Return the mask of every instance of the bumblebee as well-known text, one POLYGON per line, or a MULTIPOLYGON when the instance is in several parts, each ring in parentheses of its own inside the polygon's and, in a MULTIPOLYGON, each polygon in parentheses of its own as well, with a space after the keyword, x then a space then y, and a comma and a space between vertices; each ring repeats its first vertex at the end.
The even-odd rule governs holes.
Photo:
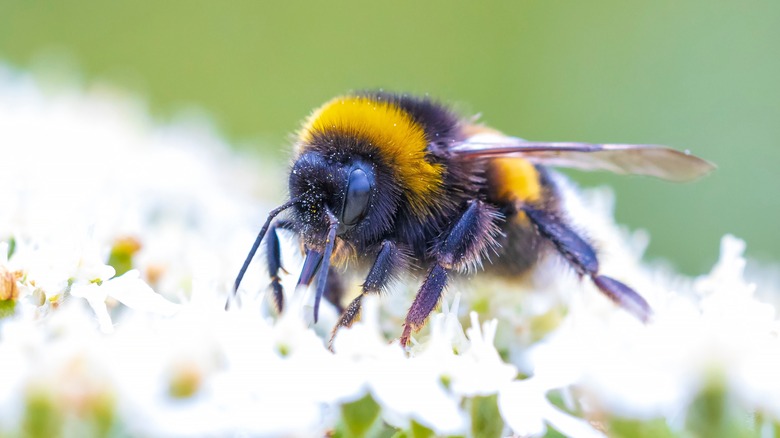
POLYGON ((394 277, 414 265, 422 274, 422 284, 407 313, 400 342, 407 346, 411 333, 420 329, 437 305, 452 274, 483 268, 503 276, 519 276, 530 271, 547 252, 557 252, 581 278, 586 278, 617 305, 646 322, 653 312, 647 302, 629 286, 601 273, 597 254, 590 242, 573 228, 562 210, 558 187, 547 166, 558 166, 652 176, 676 182, 697 179, 715 168, 711 163, 684 152, 660 146, 646 145, 533 142, 510 136, 456 115, 450 108, 430 99, 379 91, 343 95, 324 104, 306 120, 297 137, 295 156, 289 176, 289 200, 270 212, 235 281, 234 293, 265 236, 266 257, 275 306, 282 311, 284 297, 279 275, 281 264, 278 230, 288 230, 297 236, 306 255, 297 285, 315 284, 314 321, 323 295, 343 312, 333 332, 352 324, 359 315, 363 296, 383 292, 394 277), (338 305, 342 287, 335 267, 343 267, 350 260, 368 269, 360 294, 343 309, 338 305), (289 213, 283 218, 275 219, 283 210, 289 213), (498 255, 486 264, 488 254, 498 255))

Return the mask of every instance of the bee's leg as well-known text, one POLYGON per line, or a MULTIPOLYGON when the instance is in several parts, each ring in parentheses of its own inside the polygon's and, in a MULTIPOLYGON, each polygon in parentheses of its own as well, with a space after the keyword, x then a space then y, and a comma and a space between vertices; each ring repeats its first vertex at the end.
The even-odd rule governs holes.
POLYGON ((417 294, 407 314, 402 335, 400 339, 400 344, 405 347, 408 343, 412 330, 417 331, 423 327, 425 322, 430 314, 435 308, 441 298, 441 294, 447 282, 447 278, 450 270, 440 263, 436 263, 431 267, 423 284, 417 294))
POLYGON ((652 313, 650 306, 638 293, 628 286, 610 277, 599 275, 599 263, 594 248, 568 226, 561 218, 550 212, 523 205, 522 209, 535 226, 540 235, 552 242, 558 251, 573 267, 580 276, 589 276, 599 290, 614 302, 644 322, 648 321, 652 313))
POLYGON ((407 314, 400 342, 403 346, 407 345, 412 331, 416 331, 423 327, 428 317, 438 304, 443 290, 446 285, 449 272, 454 268, 461 268, 468 265, 479 264, 481 256, 487 249, 496 245, 495 237, 499 232, 496 222, 500 216, 490 205, 475 200, 471 202, 466 210, 450 229, 448 233, 444 233, 433 246, 437 261, 430 269, 407 314))
POLYGON ((354 299, 342 313, 338 323, 333 329, 330 341, 331 346, 337 332, 341 327, 349 327, 359 315, 363 297, 370 294, 375 294, 380 292, 388 285, 395 274, 401 270, 405 263, 403 253, 393 241, 384 240, 378 252, 375 260, 362 286, 362 293, 354 299))
POLYGON ((284 297, 281 282, 279 275, 279 271, 288 272, 281 266, 281 253, 279 237, 278 238, 277 229, 284 229, 293 231, 292 223, 285 220, 279 220, 272 224, 268 231, 265 245, 267 267, 271 280, 271 286, 273 294, 274 302, 277 311, 281 313, 284 306, 284 297))

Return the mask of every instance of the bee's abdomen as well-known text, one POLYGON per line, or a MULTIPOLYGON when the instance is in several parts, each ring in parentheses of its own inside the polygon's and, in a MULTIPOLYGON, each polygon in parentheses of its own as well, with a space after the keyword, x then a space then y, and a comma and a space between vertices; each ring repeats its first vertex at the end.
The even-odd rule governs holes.
POLYGON ((536 203, 542 196, 542 185, 539 172, 533 164, 523 158, 511 157, 493 158, 488 162, 487 171, 488 198, 497 203, 536 203))
POLYGON ((551 211, 558 211, 557 192, 545 168, 535 166, 527 160, 517 157, 505 157, 488 160, 486 171, 486 191, 488 200, 499 207, 505 218, 501 228, 503 235, 497 239, 500 246, 499 255, 492 266, 485 266, 488 271, 505 276, 518 276, 526 273, 533 268, 550 249, 550 245, 537 231, 522 209, 524 204, 551 211))

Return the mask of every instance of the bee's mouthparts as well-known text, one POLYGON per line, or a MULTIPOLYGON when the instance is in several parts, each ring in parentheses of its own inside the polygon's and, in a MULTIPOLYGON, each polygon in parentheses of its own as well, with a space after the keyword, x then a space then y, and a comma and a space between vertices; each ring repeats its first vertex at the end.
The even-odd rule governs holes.
POLYGON ((314 277, 317 276, 314 309, 314 322, 317 322, 320 301, 325 291, 328 273, 330 266, 330 261, 335 242, 337 229, 340 223, 330 210, 326 209, 329 221, 329 229, 325 246, 324 252, 308 249, 303 268, 296 287, 303 285, 308 286, 314 277), (321 267, 323 260, 325 266, 321 267))
POLYGON ((323 253, 312 249, 308 249, 306 255, 306 256, 299 279, 296 286, 308 286, 311 282, 318 270, 323 258, 323 253))

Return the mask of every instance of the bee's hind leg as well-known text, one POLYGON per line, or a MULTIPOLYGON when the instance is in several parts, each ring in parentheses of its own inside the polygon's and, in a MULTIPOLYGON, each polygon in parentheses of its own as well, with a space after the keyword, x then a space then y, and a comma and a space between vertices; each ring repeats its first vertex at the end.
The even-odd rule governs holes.
POLYGON ((388 285, 395 274, 401 270, 405 263, 403 252, 399 250, 398 246, 392 241, 386 240, 381 245, 373 265, 368 274, 365 281, 362 286, 361 294, 354 299, 345 309, 339 308, 342 312, 341 316, 337 324, 333 329, 329 345, 332 350, 332 342, 338 330, 342 327, 350 327, 360 313, 363 297, 370 294, 375 294, 380 292, 388 285))
POLYGON ((599 263, 594 249, 559 217, 551 212, 523 205, 522 209, 534 225, 540 235, 552 242, 558 251, 573 267, 580 276, 589 276, 598 289, 618 305, 644 322, 648 321, 652 314, 652 310, 646 301, 630 287, 612 278, 599 274, 599 263))

